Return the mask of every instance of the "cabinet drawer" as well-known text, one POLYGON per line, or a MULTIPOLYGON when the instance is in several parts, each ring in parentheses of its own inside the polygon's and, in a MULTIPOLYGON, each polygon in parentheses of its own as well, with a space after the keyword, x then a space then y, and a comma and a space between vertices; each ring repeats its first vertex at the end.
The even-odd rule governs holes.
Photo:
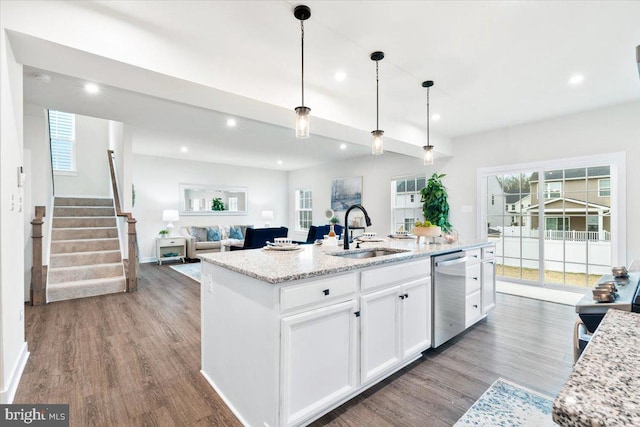
POLYGON ((481 286, 481 264, 477 263, 469 266, 466 269, 466 290, 465 294, 468 295, 476 291, 480 290, 481 286))
POLYGON ((314 305, 321 305, 326 302, 328 304, 333 302, 338 298, 351 296, 356 292, 357 276, 355 272, 349 274, 311 282, 304 284, 282 288, 280 295, 281 310, 282 312, 302 307, 314 305))
POLYGON ((391 285, 413 279, 426 277, 430 275, 431 265, 431 259, 427 257, 420 260, 406 263, 396 264, 384 267, 379 267, 361 272, 361 285, 363 291, 373 289, 387 285, 391 285))
POLYGON ((465 327, 469 327, 477 321, 482 317, 481 297, 481 293, 482 292, 478 291, 466 296, 465 313, 465 327))
POLYGON ((491 259, 495 257, 495 246, 488 246, 490 247, 486 247, 482 248, 482 258, 483 260, 487 259, 491 259))
POLYGON ((179 237, 175 238, 166 238, 158 239, 158 245, 162 247, 168 246, 183 245, 185 244, 185 238, 179 237))
POLYGON ((480 262, 481 258, 481 250, 479 247, 478 249, 474 249, 465 251, 465 253, 468 258, 467 265, 474 264, 480 262))

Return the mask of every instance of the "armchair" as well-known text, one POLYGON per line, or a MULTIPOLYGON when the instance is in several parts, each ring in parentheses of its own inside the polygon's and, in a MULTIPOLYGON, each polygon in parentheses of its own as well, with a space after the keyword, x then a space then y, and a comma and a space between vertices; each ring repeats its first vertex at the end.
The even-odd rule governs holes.
POLYGON ((274 238, 281 237, 287 237, 288 231, 288 227, 272 227, 268 228, 247 228, 243 246, 230 246, 231 251, 237 250, 254 249, 265 247, 267 241, 273 241, 274 238))
MULTIPOLYGON (((306 241, 302 242, 296 242, 302 244, 309 244, 314 243, 318 239, 323 239, 325 235, 328 235, 330 230, 330 225, 326 225, 316 226, 310 226, 306 241)), ((334 231, 337 237, 343 234, 343 226, 336 224, 334 227, 334 231)))

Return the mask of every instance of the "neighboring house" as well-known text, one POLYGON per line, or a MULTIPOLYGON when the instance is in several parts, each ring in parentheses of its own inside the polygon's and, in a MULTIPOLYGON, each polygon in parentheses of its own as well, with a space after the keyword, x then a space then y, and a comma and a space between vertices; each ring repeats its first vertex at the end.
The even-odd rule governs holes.
MULTIPOLYGON (((611 228, 610 207, 611 186, 609 166, 572 169, 545 172, 542 194, 542 203, 544 207, 544 231, 569 234, 584 233, 587 240, 609 240, 611 228)), ((531 219, 531 229, 540 229, 538 213, 540 209, 540 202, 538 198, 539 177, 537 173, 531 177, 531 205, 524 210, 531 219)))
POLYGON ((507 213, 511 216, 510 221, 512 226, 527 226, 527 213, 529 213, 525 210, 531 206, 531 194, 524 195, 520 194, 507 194, 505 197, 506 209, 507 213))
POLYGON ((487 179, 487 193, 488 197, 487 204, 487 225, 489 230, 489 234, 495 234, 492 230, 496 230, 496 227, 504 227, 504 220, 503 216, 507 214, 505 207, 505 198, 503 188, 497 176, 489 176, 487 179))

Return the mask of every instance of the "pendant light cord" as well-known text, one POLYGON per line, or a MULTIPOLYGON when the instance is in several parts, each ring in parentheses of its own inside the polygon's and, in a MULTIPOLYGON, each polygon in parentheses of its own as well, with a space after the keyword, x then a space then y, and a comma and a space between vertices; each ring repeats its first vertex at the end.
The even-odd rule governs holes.
POLYGON ((428 86, 427 88, 427 146, 430 146, 430 131, 429 127, 430 121, 429 99, 429 97, 430 88, 428 86))
POLYGON ((376 61, 376 130, 379 130, 379 88, 378 90, 379 85, 378 66, 378 61, 376 61))
POLYGON ((304 21, 302 20, 300 21, 301 29, 301 63, 302 77, 301 81, 302 89, 301 94, 302 92, 302 104, 300 105, 304 106, 304 21))

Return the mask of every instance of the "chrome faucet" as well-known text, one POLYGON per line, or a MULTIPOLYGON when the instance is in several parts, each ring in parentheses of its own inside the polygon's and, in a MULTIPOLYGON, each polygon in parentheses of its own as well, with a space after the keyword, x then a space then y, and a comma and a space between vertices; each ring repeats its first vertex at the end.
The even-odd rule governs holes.
POLYGON ((343 239, 344 243, 343 248, 348 251, 349 247, 349 235, 348 216, 351 210, 355 208, 360 209, 363 213, 365 218, 366 226, 371 226, 371 221, 365 208, 361 205, 351 205, 347 210, 345 214, 345 219, 344 234, 343 239))

